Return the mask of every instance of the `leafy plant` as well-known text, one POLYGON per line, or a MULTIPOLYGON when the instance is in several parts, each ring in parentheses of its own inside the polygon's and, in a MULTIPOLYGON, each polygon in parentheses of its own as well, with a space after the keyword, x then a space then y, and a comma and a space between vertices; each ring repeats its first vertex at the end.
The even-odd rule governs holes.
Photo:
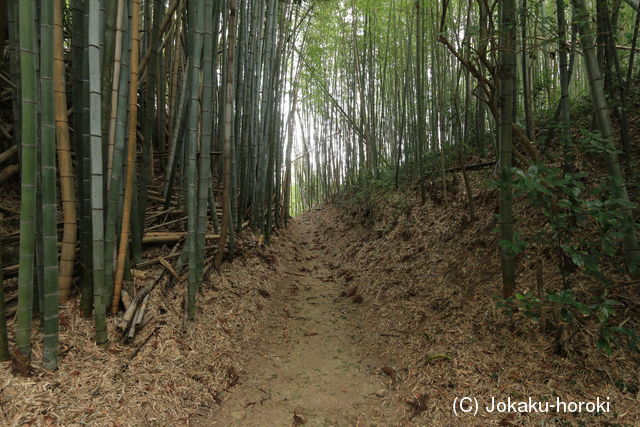
POLYGON ((633 329, 624 327, 624 322, 618 325, 612 324, 612 319, 621 303, 608 297, 606 292, 596 299, 594 303, 588 305, 578 299, 574 291, 570 289, 564 289, 556 292, 550 292, 540 298, 530 293, 520 293, 511 298, 501 298, 497 299, 496 305, 502 312, 510 317, 519 312, 534 322, 539 322, 545 314, 552 311, 553 307, 558 307, 563 322, 575 324, 580 327, 581 321, 588 320, 595 321, 599 326, 599 331, 595 345, 609 356, 612 352, 614 347, 625 339, 630 349, 640 352, 640 338, 633 329))
MULTIPOLYGON (((588 303, 578 297, 568 286, 565 276, 578 269, 594 278, 604 286, 610 285, 610 279, 605 272, 611 269, 621 269, 622 241, 626 235, 637 231, 638 225, 631 221, 627 212, 636 205, 616 196, 615 183, 610 179, 595 180, 583 171, 571 172, 557 166, 542 164, 532 164, 526 169, 513 168, 513 197, 523 200, 528 208, 542 214, 545 224, 527 236, 515 235, 512 242, 500 241, 502 247, 515 255, 533 256, 526 252, 530 247, 555 251, 561 263, 560 267, 564 285, 562 290, 546 292, 543 296, 527 293, 516 294, 513 298, 498 300, 497 307, 510 316, 518 312, 536 322, 549 313, 558 311, 562 321, 583 328, 582 321, 588 319, 600 325, 595 345, 607 354, 611 354, 612 348, 625 338, 631 349, 637 350, 639 341, 637 333, 623 324, 614 324, 614 317, 621 303, 608 297, 607 291, 593 301, 588 303), (528 245, 532 241, 537 245, 528 245)), ((577 148, 590 155, 599 155, 618 152, 612 144, 595 133, 583 130, 584 137, 577 141, 577 148)), ((500 183, 490 183, 494 187, 499 187, 500 183)))

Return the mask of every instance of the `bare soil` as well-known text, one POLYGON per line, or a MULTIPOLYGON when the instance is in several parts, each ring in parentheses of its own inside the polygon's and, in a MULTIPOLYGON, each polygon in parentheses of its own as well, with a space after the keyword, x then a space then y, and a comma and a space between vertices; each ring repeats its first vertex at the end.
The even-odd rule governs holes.
POLYGON ((196 425, 284 426, 304 423, 313 426, 348 425, 386 425, 402 417, 402 411, 386 398, 389 379, 380 369, 380 361, 374 352, 362 345, 362 336, 367 333, 367 326, 359 322, 357 314, 359 306, 352 298, 346 298, 341 285, 336 283, 336 272, 328 258, 322 240, 317 239, 317 225, 307 216, 291 224, 284 238, 278 240, 282 256, 277 262, 277 278, 271 295, 273 314, 260 327, 260 332, 251 344, 250 360, 244 368, 240 383, 228 393, 219 413, 197 419, 196 425))

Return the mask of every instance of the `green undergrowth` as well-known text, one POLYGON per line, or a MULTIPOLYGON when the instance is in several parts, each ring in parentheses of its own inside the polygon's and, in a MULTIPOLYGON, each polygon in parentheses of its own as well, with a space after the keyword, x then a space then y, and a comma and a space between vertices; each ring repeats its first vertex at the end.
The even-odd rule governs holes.
MULTIPOLYGON (((512 243, 500 242, 501 246, 515 254, 521 270, 525 265, 551 266, 553 280, 522 286, 513 298, 496 297, 497 307, 509 318, 520 317, 528 319, 555 338, 555 351, 559 354, 567 354, 576 335, 583 331, 592 338, 593 344, 609 355, 617 348, 626 347, 638 352, 640 344, 637 316, 639 308, 633 300, 621 297, 624 290, 637 288, 638 266, 632 265, 626 270, 622 243, 625 235, 638 232, 638 224, 630 218, 629 211, 638 216, 637 205, 616 197, 613 186, 600 159, 607 153, 619 153, 618 148, 590 130, 590 106, 586 99, 575 103, 572 110, 573 124, 570 130, 570 140, 562 142, 558 128, 548 147, 541 147, 543 152, 539 160, 526 165, 519 164, 513 168, 513 195, 515 210, 521 214, 516 220, 516 237, 512 243), (567 159, 562 153, 572 153, 567 159)), ((361 174, 342 189, 334 202, 354 221, 365 227, 390 229, 401 221, 408 221, 412 209, 433 209, 441 204, 442 190, 442 164, 439 156, 432 156, 422 170, 436 170, 431 174, 418 174, 415 166, 388 167, 375 174, 361 174), (424 186, 426 200, 439 203, 421 204, 421 186, 424 186)), ((496 215, 498 183, 491 172, 468 172, 475 185, 473 191, 487 197, 475 197, 485 204, 476 208, 481 214, 496 215)), ((626 165, 626 178, 631 200, 639 198, 637 167, 626 165)), ((460 191, 453 195, 462 207, 465 203, 461 172, 445 174, 449 188, 459 187, 460 191)), ((445 168, 456 167, 456 152, 446 152, 445 168)), ((540 116, 552 126, 553 112, 547 111, 540 116)), ((467 163, 475 161, 470 149, 467 163)), ((541 144, 547 134, 543 132, 540 136, 541 144)))

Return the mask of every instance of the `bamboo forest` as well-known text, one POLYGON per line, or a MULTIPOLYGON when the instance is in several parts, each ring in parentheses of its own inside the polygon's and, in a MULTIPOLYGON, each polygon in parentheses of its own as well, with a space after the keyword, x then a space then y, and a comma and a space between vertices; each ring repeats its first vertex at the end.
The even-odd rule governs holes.
POLYGON ((433 426, 498 425, 505 426, 640 425, 640 129, 640 2, 631 0, 0 0, 0 426, 433 426))

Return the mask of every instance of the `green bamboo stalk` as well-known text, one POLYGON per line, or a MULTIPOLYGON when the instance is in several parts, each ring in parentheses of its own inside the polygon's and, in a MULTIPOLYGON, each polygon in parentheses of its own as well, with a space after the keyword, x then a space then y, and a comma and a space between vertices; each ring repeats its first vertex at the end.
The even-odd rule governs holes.
POLYGON ((171 192, 174 180, 176 165, 176 154, 181 144, 179 137, 182 132, 182 128, 184 112, 187 102, 188 82, 187 78, 189 74, 189 70, 188 68, 183 72, 182 81, 180 88, 180 95, 171 138, 169 146, 169 153, 166 166, 163 193, 163 197, 165 200, 165 207, 167 207, 171 196, 171 192))
POLYGON ((574 168, 575 157, 571 148, 570 117, 569 83, 570 79, 568 60, 568 46, 566 38, 566 28, 565 7, 564 0, 556 0, 556 8, 558 31, 558 45, 560 92, 559 112, 561 140, 563 151, 563 169, 567 172, 572 172, 574 168))
MULTIPOLYGON (((37 106, 38 130, 36 134, 37 142, 36 168, 37 172, 36 179, 36 218, 35 223, 36 227, 35 250, 35 266, 33 308, 34 316, 37 316, 40 320, 41 327, 44 314, 44 292, 43 288, 44 278, 44 250, 42 224, 42 190, 41 161, 40 126, 41 112, 40 95, 38 92, 37 99, 37 106)), ((36 34, 36 44, 38 43, 39 37, 39 25, 40 19, 39 8, 40 2, 36 2, 36 16, 33 17, 33 27, 36 34)), ((38 50, 35 51, 37 64, 36 73, 38 80, 38 90, 39 88, 40 64, 38 60, 39 56, 38 50)))
POLYGON ((232 131, 234 80, 234 57, 236 37, 236 0, 230 0, 228 6, 229 11, 227 28, 228 34, 227 46, 226 79, 226 93, 225 98, 226 104, 224 114, 223 172, 223 214, 221 236, 218 242, 218 246, 215 261, 215 265, 219 267, 221 265, 226 243, 227 236, 232 228, 231 195, 231 155, 232 131))
POLYGON ((111 174, 113 166, 113 161, 116 129, 119 109, 119 89, 121 81, 122 56, 128 52, 123 49, 123 35, 125 32, 124 20, 128 21, 128 15, 125 16, 125 6, 129 5, 123 0, 117 0, 117 8, 115 28, 114 52, 113 61, 113 79, 110 91, 110 105, 107 111, 109 112, 108 123, 106 134, 108 135, 107 154, 107 172, 106 176, 107 184, 107 189, 109 189, 111 184, 111 174))
MULTIPOLYGON (((268 147, 267 178, 266 189, 267 207, 264 234, 266 244, 270 243, 271 232, 273 224, 274 212, 277 219, 278 211, 276 206, 279 202, 277 195, 279 195, 279 188, 277 185, 274 191, 274 184, 280 185, 276 177, 280 171, 278 164, 279 148, 281 142, 279 137, 280 133, 281 114, 280 105, 281 98, 280 93, 280 86, 281 82, 280 73, 280 66, 282 54, 282 44, 283 42, 282 33, 275 44, 273 56, 272 82, 273 110, 273 122, 270 126, 268 137, 269 144, 268 147)), ((277 2, 274 18, 285 12, 280 12, 279 4, 277 2)))
MULTIPOLYGON (((177 107, 179 88, 179 71, 182 64, 182 50, 179 41, 182 33, 179 29, 179 24, 176 24, 170 38, 166 60, 168 63, 166 67, 169 74, 168 91, 167 130, 169 141, 174 133, 175 115, 177 107)), ((165 147, 166 151, 170 147, 165 147)))
POLYGON ((249 120, 251 113, 251 94, 253 79, 253 72, 252 68, 253 60, 252 50, 254 45, 254 38, 252 32, 253 28, 249 25, 253 23, 254 18, 254 14, 252 13, 253 5, 246 3, 241 5, 241 18, 240 33, 242 36, 242 50, 246 53, 239 57, 242 61, 238 60, 239 66, 239 75, 243 82, 240 97, 240 101, 238 105, 241 109, 242 113, 236 139, 239 145, 239 151, 240 166, 238 171, 239 177, 239 198, 237 206, 236 219, 237 226, 241 227, 247 207, 249 190, 248 185, 248 171, 250 163, 249 154, 251 150, 249 142, 249 137, 250 127, 249 120))
POLYGON ((6 320, 5 300, 4 287, 4 273, 2 259, 2 247, 0 242, 0 361, 4 361, 9 360, 10 356, 8 345, 7 325, 6 320))
MULTIPOLYGON (((151 52, 150 57, 145 88, 144 114, 143 119, 144 123, 143 134, 144 138, 143 149, 143 160, 140 165, 137 213, 137 226, 134 231, 134 236, 140 236, 144 231, 145 214, 147 202, 149 178, 153 176, 153 157, 154 143, 156 139, 156 99, 158 83, 157 79, 158 63, 158 45, 160 37, 159 25, 164 11, 164 2, 153 2, 153 9, 151 14, 145 14, 145 19, 151 20, 151 30, 147 42, 151 52)), ((132 255, 136 262, 140 259, 141 245, 132 245, 132 255)))
MULTIPOLYGON (((418 163, 418 171, 421 176, 424 172, 424 154, 426 143, 426 117, 425 94, 424 85, 425 75, 424 66, 425 68, 424 51, 424 26, 423 22, 425 1, 416 1, 416 18, 417 22, 416 27, 416 61, 417 119, 417 131, 416 152, 418 163)), ((424 184, 424 180, 419 180, 420 184, 421 202, 424 204, 426 200, 426 193, 424 184)))
POLYGON ((118 88, 112 93, 112 97, 117 97, 116 116, 113 128, 113 144, 114 148, 112 160, 112 170, 109 183, 105 236, 105 282, 107 286, 105 294, 105 305, 109 307, 113 298, 114 268, 114 259, 116 255, 116 245, 117 225, 121 219, 121 193, 123 189, 122 173, 124 169, 124 156, 126 141, 127 111, 129 84, 129 56, 130 52, 128 3, 124 3, 123 8, 124 21, 122 34, 119 35, 120 43, 115 43, 121 47, 120 64, 117 74, 119 78, 118 88))
POLYGON ((88 122, 89 122, 88 99, 89 88, 88 79, 88 63, 86 35, 87 23, 87 10, 86 0, 71 0, 73 26, 72 31, 72 97, 74 101, 74 113, 73 117, 74 139, 76 151, 78 178, 78 192, 80 219, 79 223, 80 241, 80 255, 82 267, 81 310, 81 315, 86 318, 91 317, 93 306, 93 284, 91 234, 90 177, 90 166, 88 122))
POLYGON ((239 212, 238 185, 242 183, 242 179, 238 179, 238 174, 241 178, 244 168, 243 158, 244 152, 244 148, 242 144, 242 124, 245 116, 244 103, 244 99, 246 95, 246 82, 243 78, 243 68, 245 64, 244 58, 248 56, 246 53, 247 46, 247 3, 242 3, 238 6, 239 12, 238 34, 236 44, 236 59, 235 71, 236 75, 235 79, 238 83, 236 90, 234 126, 233 131, 232 158, 232 175, 231 179, 232 183, 232 219, 234 226, 234 230, 233 234, 234 238, 230 239, 230 249, 232 253, 235 246, 235 225, 241 227, 242 220, 239 216, 239 212))
MULTIPOLYGON (((610 112, 605 94, 602 72, 598 63, 594 42, 594 33, 590 25, 590 20, 584 0, 572 0, 576 24, 580 35, 580 43, 583 51, 583 55, 592 101, 594 105, 594 112, 597 125, 603 140, 611 141, 613 137, 613 129, 610 116, 610 112)), ((603 157, 613 185, 613 189, 617 198, 628 203, 629 197, 617 154, 613 152, 606 152, 603 157)), ((623 239, 625 263, 630 272, 636 272, 640 263, 640 250, 637 237, 633 231, 625 234, 623 239)), ((632 209, 625 205, 624 211, 630 224, 635 223, 632 209)))
POLYGON ((195 317, 195 311, 196 293, 199 286, 197 280, 197 264, 196 241, 197 217, 197 182, 196 161, 198 141, 198 121, 200 114, 200 105, 199 98, 201 66, 201 54, 203 43, 204 13, 204 0, 188 0, 189 9, 191 42, 189 43, 190 51, 190 77, 191 83, 188 128, 188 137, 185 149, 185 171, 186 205, 188 221, 188 229, 185 248, 188 256, 188 285, 186 303, 186 317, 191 320, 195 317))
MULTIPOLYGON (((204 256, 205 237, 207 226, 207 213, 209 189, 211 188, 211 168, 210 155, 212 139, 212 125, 213 119, 211 110, 213 90, 212 83, 213 67, 211 54, 204 54, 203 59, 203 67, 202 71, 203 77, 201 133, 201 144, 198 169, 198 201, 195 250, 196 254, 196 283, 199 290, 202 286, 203 278, 204 256)), ((212 52, 213 46, 213 0, 204 0, 204 33, 203 46, 204 52, 212 52)))
POLYGON ((35 245, 36 188, 37 172, 36 168, 37 146, 37 82, 36 69, 37 65, 36 44, 36 36, 33 26, 33 18, 35 14, 35 0, 21 0, 19 4, 19 28, 21 93, 21 200, 20 223, 20 261, 18 283, 18 303, 16 325, 16 359, 26 366, 30 365, 31 355, 31 341, 35 245))
POLYGON ((208 193, 208 203, 213 229, 215 234, 220 234, 220 229, 219 220, 217 212, 217 208, 214 195, 213 188, 213 183, 209 186, 208 193))
MULTIPOLYGON (((214 191, 213 177, 211 177, 208 192, 208 199, 209 213, 211 218, 213 229, 216 234, 220 234, 220 228, 214 191)), ((217 134, 219 121, 218 123, 217 116, 218 96, 214 93, 212 96, 210 105, 212 118, 212 136, 217 134)), ((215 2, 213 12, 214 14, 213 27, 212 31, 214 35, 219 34, 223 5, 221 2, 215 2)), ((213 58, 217 58, 218 52, 218 37, 214 36, 212 42, 211 50, 209 53, 213 58)), ((212 79, 211 83, 214 88, 218 88, 218 75, 216 71, 212 75, 212 79)), ((211 174, 216 159, 210 159, 209 169, 211 174)), ((214 144, 212 143, 212 149, 214 144)))
POLYGON ((106 327, 106 315, 104 299, 105 282, 104 265, 104 234, 105 230, 104 221, 103 153, 102 132, 101 93, 100 34, 99 36, 100 0, 88 0, 88 53, 89 75, 89 130, 90 134, 91 202, 92 243, 94 312, 94 317, 96 333, 96 343, 101 346, 108 346, 108 335, 106 327))
MULTIPOLYGON (((157 113, 156 128, 156 139, 159 152, 160 151, 166 151, 166 103, 167 85, 166 76, 167 78, 166 66, 167 62, 164 53, 169 49, 165 48, 166 49, 161 49, 157 52, 158 74, 157 80, 158 88, 156 92, 158 108, 157 113)), ((159 10, 158 22, 164 21, 166 15, 164 5, 159 10)), ((171 36, 167 34, 164 40, 168 40, 171 36)), ((170 30, 174 31, 176 26, 172 26, 170 30)), ((161 41, 159 37, 158 42, 161 41)))
MULTIPOLYGON (((20 101, 21 96, 20 91, 20 64, 19 51, 18 22, 18 16, 19 0, 9 0, 7 6, 8 51, 9 61, 9 70, 11 81, 15 85, 14 95, 12 99, 12 115, 13 123, 20 123, 20 101)), ((12 135, 12 141, 13 145, 17 145, 21 139, 20 131, 20 127, 16 126, 15 130, 12 135)))
MULTIPOLYGON (((501 16, 500 57, 501 78, 500 83, 500 124, 499 129, 500 165, 500 174, 501 184, 499 193, 500 228, 502 241, 507 244, 512 244, 513 238, 512 190, 511 186, 512 168, 512 147, 513 133, 512 126, 515 116, 512 99, 514 94, 515 56, 515 25, 516 19, 515 0, 505 0, 502 4, 501 16)), ((501 263, 503 287, 503 297, 512 297, 515 290, 515 256, 510 248, 501 247, 501 263)))
MULTIPOLYGON (((247 185, 252 188, 251 193, 248 197, 248 203, 251 208, 251 225, 254 230, 259 230, 259 210, 258 191, 261 186, 259 160, 261 152, 259 150, 259 132, 262 127, 260 123, 260 113, 259 109, 260 101, 259 97, 254 97, 252 101, 250 116, 250 123, 251 143, 248 149, 249 153, 247 185)), ((252 21, 255 28, 254 44, 253 67, 252 92, 258 91, 261 85, 261 74, 263 59, 262 53, 265 37, 265 27, 263 23, 265 11, 268 2, 262 2, 258 4, 253 4, 252 11, 252 21)))
MULTIPOLYGON (((247 105, 244 106, 246 121, 245 129, 243 132, 243 140, 242 144, 246 146, 247 160, 243 187, 247 189, 241 195, 241 210, 244 218, 245 213, 251 209, 251 215, 254 212, 256 183, 256 141, 255 134, 257 126, 255 122, 258 115, 256 109, 257 102, 255 97, 247 96, 245 99, 247 105)), ((257 74, 259 59, 256 52, 260 45, 259 39, 262 26, 258 24, 258 16, 259 12, 262 8, 262 4, 251 3, 250 36, 248 51, 248 64, 247 68, 249 87, 249 93, 255 93, 259 84, 257 74)))
MULTIPOLYGON (((114 60, 115 54, 117 25, 119 9, 122 5, 120 0, 111 0, 107 1, 101 1, 101 6, 103 9, 103 15, 104 34, 100 36, 103 38, 101 48, 101 65, 102 69, 101 74, 101 92, 102 134, 106 138, 109 136, 110 112, 113 103, 111 102, 113 81, 120 81, 114 74, 114 60)), ((108 145, 104 143, 104 155, 108 163, 108 145)))
POLYGON ((41 0, 41 20, 40 73, 41 127, 41 166, 43 257, 43 322, 44 338, 43 361, 44 367, 53 370, 57 369, 59 321, 58 317, 59 305, 58 277, 57 240, 56 168, 56 143, 54 89, 53 81, 54 65, 53 51, 54 33, 53 23, 54 5, 51 0, 41 0))
MULTIPOLYGON (((34 316, 38 317, 42 323, 44 314, 43 310, 44 306, 44 292, 43 288, 44 278, 44 243, 42 229, 42 194, 41 159, 41 148, 38 140, 38 145, 36 163, 37 174, 36 183, 36 219, 35 223, 36 227, 35 242, 35 268, 34 285, 33 308, 34 316)), ((40 113, 38 113, 38 119, 40 119, 40 113)))

